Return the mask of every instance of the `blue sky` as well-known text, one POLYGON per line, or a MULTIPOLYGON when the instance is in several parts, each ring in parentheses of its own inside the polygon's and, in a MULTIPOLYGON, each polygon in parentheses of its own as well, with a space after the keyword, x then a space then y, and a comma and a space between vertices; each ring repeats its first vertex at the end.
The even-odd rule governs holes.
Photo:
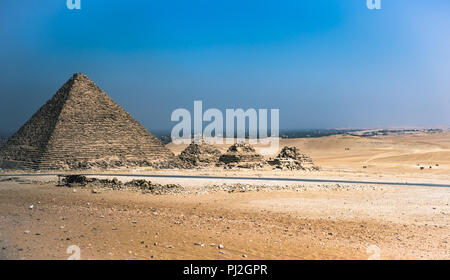
POLYGON ((203 108, 279 108, 281 129, 316 128, 423 126, 450 125, 450 1, 381 0, 382 10, 368 10, 365 0, 266 1, 262 0, 118 1, 81 0, 82 10, 67 10, 65 0, 1 0, 0 8, 0 132, 14 133, 76 71, 87 75, 146 127, 152 130, 170 129, 174 124, 170 122, 170 113, 177 108, 193 109, 193 100, 203 100, 203 108))

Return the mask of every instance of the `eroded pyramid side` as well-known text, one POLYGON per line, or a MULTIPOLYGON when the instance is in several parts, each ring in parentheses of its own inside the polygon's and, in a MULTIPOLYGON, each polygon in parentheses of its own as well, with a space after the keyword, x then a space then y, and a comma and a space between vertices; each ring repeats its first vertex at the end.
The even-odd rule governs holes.
POLYGON ((73 79, 69 79, 57 92, 54 96, 43 105, 0 149, 0 168, 19 169, 28 168, 37 169, 39 161, 46 149, 46 147, 56 125, 56 123, 68 96, 73 83, 73 79))
POLYGON ((83 74, 78 73, 66 82, 63 86, 10 140, 2 149, 0 156, 8 167, 43 169, 62 169, 109 168, 139 166, 168 167, 167 165, 174 157, 173 153, 169 150, 96 85, 83 74))

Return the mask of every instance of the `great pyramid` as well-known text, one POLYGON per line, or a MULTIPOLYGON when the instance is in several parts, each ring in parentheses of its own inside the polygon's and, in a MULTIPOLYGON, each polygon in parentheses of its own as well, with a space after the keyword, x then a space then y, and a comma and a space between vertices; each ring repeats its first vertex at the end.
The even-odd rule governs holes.
POLYGON ((174 158, 173 153, 169 150, 115 102, 84 74, 77 73, 70 78, 45 105, 44 105, 15 133, 0 150, 0 168, 9 169, 74 169, 107 168, 139 166, 166 167, 174 158))

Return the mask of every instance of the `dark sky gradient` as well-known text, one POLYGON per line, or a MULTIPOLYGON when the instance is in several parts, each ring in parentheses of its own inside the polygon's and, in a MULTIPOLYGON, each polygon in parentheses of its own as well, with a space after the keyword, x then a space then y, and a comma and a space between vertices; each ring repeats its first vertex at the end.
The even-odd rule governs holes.
POLYGON ((264 1, 260 0, 120 1, 98 1, 82 0, 82 10, 67 10, 64 0, 1 0, 0 6, 0 132, 13 133, 76 71, 87 75, 146 127, 152 130, 170 129, 174 124, 170 122, 170 112, 180 107, 192 110, 194 100, 203 100, 203 108, 279 108, 281 129, 413 126, 445 126, 450 124, 450 0, 382 0, 382 10, 368 10, 365 0, 264 1))

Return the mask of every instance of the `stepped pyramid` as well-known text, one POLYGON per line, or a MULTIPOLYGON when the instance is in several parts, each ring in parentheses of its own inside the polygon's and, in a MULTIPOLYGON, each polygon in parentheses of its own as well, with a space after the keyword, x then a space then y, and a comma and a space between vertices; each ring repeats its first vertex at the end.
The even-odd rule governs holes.
POLYGON ((84 74, 78 73, 70 78, 45 105, 40 108, 0 149, 0 168, 9 169, 79 169, 129 167, 136 166, 167 167, 174 158, 173 153, 167 148, 106 94, 84 74))
POLYGON ((236 165, 239 167, 243 167, 247 168, 254 167, 258 166, 262 164, 263 158, 260 154, 258 154, 254 148, 248 144, 244 143, 237 143, 232 145, 228 148, 227 152, 220 156, 219 161, 221 163, 226 164, 231 166, 236 165))
POLYGON ((221 152, 216 148, 212 145, 208 144, 203 140, 198 144, 193 141, 187 148, 181 152, 181 153, 178 157, 181 161, 190 165, 191 166, 206 166, 210 165, 214 166, 218 161, 219 157, 221 156, 221 152))

